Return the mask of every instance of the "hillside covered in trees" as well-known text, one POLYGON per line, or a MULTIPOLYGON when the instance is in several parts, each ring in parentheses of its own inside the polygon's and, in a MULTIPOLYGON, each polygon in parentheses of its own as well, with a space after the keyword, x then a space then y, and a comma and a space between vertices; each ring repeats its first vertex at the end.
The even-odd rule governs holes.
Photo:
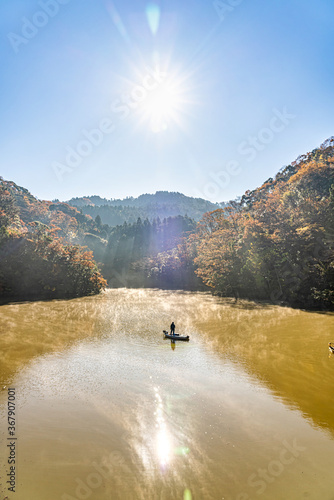
POLYGON ((300 307, 334 309, 334 138, 331 138, 318 148, 302 156, 279 172, 274 179, 270 178, 259 188, 245 193, 239 204, 206 214, 199 225, 196 234, 190 237, 191 244, 197 250, 194 259, 198 276, 217 293, 239 297, 270 300, 275 303, 282 302, 300 307))
POLYGON ((162 221, 155 218, 152 223, 147 219, 142 222, 140 218, 133 224, 124 224, 111 229, 109 240, 103 259, 103 272, 111 286, 156 287, 171 289, 186 289, 196 290, 204 288, 202 282, 196 275, 194 263, 185 252, 184 258, 188 261, 183 261, 180 254, 172 266, 166 259, 166 255, 176 254, 190 236, 196 231, 197 223, 189 217, 179 216, 166 218, 162 221))
POLYGON ((5 300, 18 300, 73 297, 93 294, 97 293, 106 286, 106 282, 103 278, 93 258, 93 253, 82 247, 87 231, 99 232, 94 221, 83 215, 76 209, 64 204, 57 204, 38 200, 34 197, 24 188, 17 186, 14 182, 6 181, 0 178, 0 299, 5 300))
POLYGON ((152 271, 151 263, 160 253, 171 250, 196 229, 196 223, 188 217, 180 216, 149 220, 137 218, 135 223, 124 223, 115 227, 103 224, 99 215, 94 219, 80 210, 65 203, 38 200, 26 189, 17 185, 13 182, 0 179, 0 299, 5 300, 15 299, 54 298, 72 297, 97 293, 106 286, 108 280, 109 286, 163 286, 167 288, 197 288, 201 280, 193 272, 180 273, 170 272, 164 279, 152 271))
MULTIPOLYGON (((266 300, 305 308, 334 309, 334 138, 330 138, 318 148, 309 153, 302 155, 256 189, 245 193, 239 201, 230 202, 227 206, 209 211, 198 222, 184 214, 166 217, 138 218, 110 226, 103 221, 99 213, 93 218, 78 208, 65 203, 36 200, 27 190, 9 181, 0 180, 0 295, 3 299, 72 297, 97 293, 107 285, 114 287, 159 287, 168 289, 209 290, 221 295, 266 300)), ((183 195, 176 193, 158 193, 133 199, 132 208, 125 199, 115 208, 140 210, 159 194, 162 205, 157 204, 157 213, 166 199, 182 200, 183 195)), ((108 205, 86 205, 82 208, 111 209, 116 207, 108 205)), ((86 203, 106 203, 98 197, 91 197, 86 203)))
POLYGON ((66 203, 81 209, 84 214, 89 215, 94 219, 99 215, 103 223, 112 226, 122 225, 124 222, 131 223, 135 223, 138 218, 147 219, 151 222, 155 219, 163 219, 180 215, 189 217, 197 221, 201 219, 204 213, 223 207, 224 203, 218 204, 199 198, 194 198, 186 196, 180 193, 163 191, 159 191, 154 194, 143 194, 137 198, 129 197, 122 200, 118 199, 107 199, 96 196, 73 198, 66 203))

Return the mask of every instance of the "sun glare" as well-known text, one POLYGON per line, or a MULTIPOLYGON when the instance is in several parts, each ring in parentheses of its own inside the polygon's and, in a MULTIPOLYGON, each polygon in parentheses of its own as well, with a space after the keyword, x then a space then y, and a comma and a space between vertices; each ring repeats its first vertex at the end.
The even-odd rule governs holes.
POLYGON ((155 392, 156 400, 157 407, 155 412, 156 420, 156 426, 158 430, 156 438, 156 454, 162 468, 165 468, 169 463, 171 459, 171 446, 170 437, 166 427, 166 425, 163 414, 164 415, 162 399, 159 393, 158 388, 155 388, 155 392))
POLYGON ((141 122, 144 122, 148 124, 151 131, 155 133, 160 133, 175 125, 182 126, 182 115, 184 115, 186 111, 185 89, 180 81, 175 77, 170 77, 166 76, 164 80, 156 86, 157 87, 149 92, 144 102, 141 103, 141 122))

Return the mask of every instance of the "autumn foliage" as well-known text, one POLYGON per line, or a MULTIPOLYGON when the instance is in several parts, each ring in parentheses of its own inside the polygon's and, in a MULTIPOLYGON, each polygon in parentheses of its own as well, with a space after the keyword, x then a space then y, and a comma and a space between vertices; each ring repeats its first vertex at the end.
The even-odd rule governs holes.
POLYGON ((334 161, 333 148, 330 147, 323 151, 316 150, 297 165, 290 165, 277 174, 276 179, 270 179, 259 188, 251 192, 246 192, 239 205, 212 212, 205 215, 199 225, 196 235, 192 237, 197 249, 196 265, 198 274, 207 285, 220 294, 251 298, 268 299, 274 302, 283 302, 303 307, 334 308, 334 302, 334 161))
POLYGON ((36 200, 27 190, 0 178, 0 296, 7 298, 59 298, 95 294, 105 287, 106 283, 94 259, 99 263, 110 286, 178 288, 192 290, 210 289, 219 295, 269 300, 274 303, 284 303, 299 307, 334 309, 334 149, 332 141, 311 152, 301 156, 255 190, 246 192, 240 201, 205 214, 199 224, 187 216, 147 219, 111 227, 103 223, 99 215, 94 220, 76 208, 65 203, 36 200))
POLYGON ((78 229, 78 221, 72 214, 82 215, 75 209, 68 207, 69 215, 60 210, 55 212, 50 209, 51 202, 40 202, 33 198, 29 192, 11 183, 0 180, 0 296, 4 299, 34 299, 75 297, 97 293, 106 286, 106 282, 100 273, 94 261, 92 252, 77 245, 70 244, 64 237, 70 239, 76 236, 78 229))

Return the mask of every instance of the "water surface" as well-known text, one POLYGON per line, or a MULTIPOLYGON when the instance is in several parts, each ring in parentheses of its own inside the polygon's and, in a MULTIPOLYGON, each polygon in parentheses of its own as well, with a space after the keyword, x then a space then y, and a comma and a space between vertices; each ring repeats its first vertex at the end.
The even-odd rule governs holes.
POLYGON ((13 304, 0 307, 1 390, 1 499, 7 495, 10 500, 137 499, 189 500, 194 499, 212 500, 285 499, 334 500, 334 426, 333 391, 334 357, 329 356, 327 345, 334 338, 332 314, 319 314, 243 301, 237 304, 202 293, 195 293, 120 289, 107 291, 100 296, 64 301, 13 304), (7 387, 15 387, 17 402, 17 493, 7 492, 3 479, 8 468, 5 441, 7 437, 6 413, 7 387), (174 320, 180 333, 191 335, 190 343, 173 343, 162 338, 162 331, 174 320))

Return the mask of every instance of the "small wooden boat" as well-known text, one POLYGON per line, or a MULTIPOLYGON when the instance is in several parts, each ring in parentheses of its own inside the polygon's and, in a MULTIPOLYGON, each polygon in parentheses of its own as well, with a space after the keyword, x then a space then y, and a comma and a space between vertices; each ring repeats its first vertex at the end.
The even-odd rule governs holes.
POLYGON ((330 342, 328 345, 329 347, 329 351, 332 353, 334 353, 334 344, 330 342))
POLYGON ((167 331, 163 330, 165 340, 166 338, 176 341, 174 340, 183 341, 189 341, 189 336, 182 336, 178 334, 170 335, 167 331))

